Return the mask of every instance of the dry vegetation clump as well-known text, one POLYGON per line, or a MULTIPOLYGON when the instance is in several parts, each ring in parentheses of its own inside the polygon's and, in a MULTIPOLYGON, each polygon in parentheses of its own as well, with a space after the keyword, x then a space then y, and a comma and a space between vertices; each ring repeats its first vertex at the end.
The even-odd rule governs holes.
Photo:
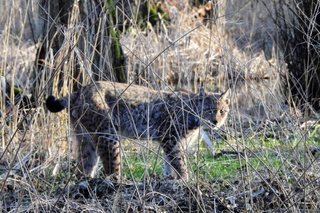
POLYGON ((281 109, 284 100, 283 85, 284 77, 286 73, 286 66, 280 55, 273 53, 271 58, 267 60, 263 51, 256 52, 240 49, 237 44, 230 36, 224 25, 220 19, 212 19, 206 22, 202 19, 196 18, 197 10, 190 10, 186 7, 181 6, 186 2, 170 2, 161 4, 161 5, 170 16, 170 22, 160 18, 158 25, 153 27, 149 25, 144 31, 137 33, 133 33, 130 29, 122 35, 121 42, 127 59, 128 73, 128 82, 135 81, 140 84, 150 84, 155 88, 165 88, 169 85, 176 88, 185 88, 197 91, 200 84, 210 90, 223 91, 227 87, 231 87, 235 89, 234 97, 237 99, 237 108, 244 113, 257 118, 265 117, 280 117, 283 110, 281 109))
MULTIPOLYGON (((262 7, 254 8, 254 12, 248 16, 247 8, 230 10, 243 1, 237 1, 232 5, 225 1, 203 5, 191 5, 190 1, 171 1, 153 1, 166 14, 158 13, 155 24, 134 23, 134 12, 128 19, 119 36, 126 63, 127 81, 159 89, 187 89, 195 91, 201 86, 211 91, 220 92, 231 86, 233 93, 232 109, 227 124, 221 129, 193 135, 191 144, 196 144, 188 156, 191 179, 187 182, 179 181, 169 177, 163 177, 159 160, 163 157, 158 152, 158 147, 143 141, 123 142, 123 179, 119 184, 104 177, 99 166, 96 179, 76 178, 75 143, 67 113, 51 114, 43 107, 44 98, 51 93, 57 96, 65 95, 95 79, 104 80, 112 79, 109 50, 108 28, 102 22, 109 18, 104 11, 97 12, 97 1, 91 1, 86 5, 78 5, 70 10, 67 26, 53 18, 44 19, 41 13, 49 14, 42 6, 38 12, 30 13, 39 2, 27 1, 31 4, 14 2, 8 6, 8 1, 0 2, 7 10, 0 9, 4 16, 0 18, 0 68, 2 80, 0 94, 1 108, 0 133, 1 138, 0 157, 0 211, 6 212, 199 212, 314 212, 319 210, 320 129, 319 112, 313 110, 308 116, 296 106, 289 105, 293 99, 287 87, 291 77, 285 60, 287 56, 272 42, 263 43, 263 36, 277 35, 275 31, 268 33, 270 20, 257 28, 256 16, 261 22, 264 11, 262 7), (59 36, 61 44, 55 53, 53 43, 40 44, 31 42, 32 27, 43 22, 52 24, 47 30, 59 36), (204 138, 212 142, 213 150, 208 150, 198 138, 204 138), (229 18, 232 14, 237 20, 246 22, 248 28, 242 28, 229 18), (47 48, 45 57, 38 59, 41 44, 47 48), (31 94, 33 98, 22 99, 31 94), (97 63, 96 56, 102 58, 97 63), (85 12, 79 10, 84 6, 85 12)), ((299 100, 311 110, 306 98, 299 100)))
MULTIPOLYGON (((282 212, 291 209, 294 213, 305 207, 309 209, 317 209, 319 200, 317 192, 314 189, 318 188, 318 181, 310 181, 313 177, 307 175, 305 180, 298 180, 292 183, 295 187, 293 190, 285 185, 286 179, 274 177, 273 179, 257 177, 251 180, 249 185, 242 182, 240 176, 232 181, 222 180, 201 180, 198 191, 193 184, 187 185, 182 182, 169 177, 165 179, 160 179, 156 177, 151 177, 142 182, 136 183, 126 180, 120 184, 109 180, 101 179, 92 179, 79 182, 70 186, 63 184, 53 191, 51 183, 54 179, 45 181, 40 177, 33 177, 33 179, 37 179, 40 184, 34 183, 30 185, 23 181, 19 181, 19 175, 13 175, 8 179, 4 193, 1 195, 2 203, 2 208, 9 212, 12 210, 24 212, 28 210, 57 212, 62 210, 76 212, 92 211, 97 212, 139 212, 143 211, 148 212, 164 212, 168 211, 177 212, 189 211, 194 212, 198 210, 202 212, 230 212, 267 211, 272 209, 277 212, 282 212), (304 181, 308 182, 308 189, 311 191, 306 195, 302 186, 304 181), (200 195, 197 193, 201 191, 200 195)), ((293 175, 299 175, 297 172, 293 175)))

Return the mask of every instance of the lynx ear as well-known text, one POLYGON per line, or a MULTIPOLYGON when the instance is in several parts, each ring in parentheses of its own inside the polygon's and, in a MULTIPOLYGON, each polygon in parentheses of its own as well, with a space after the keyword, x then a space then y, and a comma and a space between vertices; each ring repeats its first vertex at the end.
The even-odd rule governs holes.
POLYGON ((222 101, 224 101, 228 106, 230 104, 231 90, 230 88, 228 89, 223 93, 221 94, 220 99, 222 101))
POLYGON ((199 97, 202 98, 205 96, 205 92, 203 88, 201 87, 200 86, 199 97))

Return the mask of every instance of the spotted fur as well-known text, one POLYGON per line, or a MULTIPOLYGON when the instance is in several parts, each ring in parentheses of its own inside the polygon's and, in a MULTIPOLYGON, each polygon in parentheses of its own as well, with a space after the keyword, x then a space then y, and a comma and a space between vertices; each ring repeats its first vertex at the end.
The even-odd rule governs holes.
POLYGON ((229 109, 229 98, 230 94, 229 90, 221 95, 219 94, 206 93, 202 90, 197 94, 181 92, 156 91, 142 86, 119 83, 100 81, 83 87, 82 89, 67 96, 57 99, 53 96, 49 96, 46 102, 47 108, 52 112, 58 112, 68 107, 70 108, 70 115, 73 126, 79 142, 78 150, 79 150, 80 171, 87 175, 92 175, 99 155, 103 165, 105 174, 119 176, 121 171, 120 144, 121 137, 137 139, 144 139, 148 138, 154 140, 159 141, 164 153, 165 161, 165 174, 170 175, 173 168, 177 173, 178 178, 188 179, 188 173, 186 163, 186 158, 180 141, 189 131, 197 128, 203 125, 214 127, 219 127, 225 122, 229 109))

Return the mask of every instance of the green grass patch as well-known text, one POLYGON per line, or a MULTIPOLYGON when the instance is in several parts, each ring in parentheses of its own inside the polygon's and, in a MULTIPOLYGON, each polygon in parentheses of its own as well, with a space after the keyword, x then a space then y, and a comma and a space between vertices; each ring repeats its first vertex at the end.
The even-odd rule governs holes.
POLYGON ((159 176, 163 175, 163 165, 162 154, 158 157, 157 158, 157 154, 147 151, 143 152, 136 152, 132 151, 131 153, 130 151, 126 153, 127 162, 126 164, 123 160, 123 170, 122 170, 124 177, 130 178, 134 177, 136 179, 142 179, 145 173, 159 175, 159 176))

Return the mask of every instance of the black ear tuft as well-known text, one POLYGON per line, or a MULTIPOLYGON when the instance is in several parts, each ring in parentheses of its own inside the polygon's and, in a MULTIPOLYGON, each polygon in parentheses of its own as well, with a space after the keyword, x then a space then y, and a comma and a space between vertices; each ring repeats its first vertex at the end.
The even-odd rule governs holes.
POLYGON ((57 101, 54 96, 50 95, 47 99, 46 101, 46 105, 49 111, 53 112, 53 113, 62 111, 65 108, 58 99, 57 101))
POLYGON ((204 98, 205 94, 205 92, 203 88, 201 87, 200 86, 199 96, 200 98, 204 98))

